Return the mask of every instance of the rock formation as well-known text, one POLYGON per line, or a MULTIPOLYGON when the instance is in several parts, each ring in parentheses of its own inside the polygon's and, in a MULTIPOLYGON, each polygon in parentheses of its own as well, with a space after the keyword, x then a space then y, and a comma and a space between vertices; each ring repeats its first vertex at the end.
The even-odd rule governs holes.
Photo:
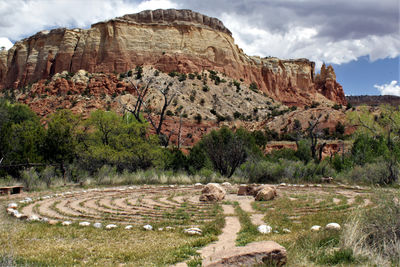
POLYGON ((342 104, 346 103, 342 87, 335 80, 333 69, 329 68, 316 79, 314 72, 315 64, 306 59, 286 60, 271 57, 265 58, 247 56, 234 42, 230 32, 220 21, 189 10, 168 10, 145 11, 93 24, 90 29, 67 29, 63 28, 40 32, 18 42, 8 51, 0 51, 0 89, 22 87, 42 79, 50 79, 54 74, 64 72, 75 73, 82 69, 92 73, 123 73, 139 65, 149 65, 164 72, 177 71, 184 73, 202 72, 206 70, 216 70, 238 80, 242 79, 247 84, 253 83, 257 84, 258 89, 275 99, 289 105, 306 105, 312 102, 316 94, 321 94, 332 101, 342 104))

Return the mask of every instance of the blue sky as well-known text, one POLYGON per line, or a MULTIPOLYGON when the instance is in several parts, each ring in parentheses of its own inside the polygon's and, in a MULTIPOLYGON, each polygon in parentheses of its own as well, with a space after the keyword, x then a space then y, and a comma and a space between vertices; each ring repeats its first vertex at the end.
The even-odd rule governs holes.
POLYGON ((88 28, 93 23, 148 9, 168 8, 189 9, 211 16, 219 18, 232 33, 236 43, 249 55, 274 56, 284 59, 299 58, 307 58, 315 62, 317 73, 322 63, 331 64, 335 67, 337 79, 343 86, 345 93, 349 95, 378 94, 389 94, 400 95, 399 59, 400 61, 400 23, 399 18, 400 0, 334 0, 330 1, 312 0, 113 0, 0 0, 0 46, 10 47, 16 41, 34 34, 39 31, 59 27, 70 27, 88 28))
POLYGON ((343 87, 346 95, 379 95, 382 93, 373 85, 381 85, 388 84, 394 80, 399 81, 400 69, 399 71, 400 58, 398 57, 390 59, 389 58, 381 59, 371 62, 367 56, 363 56, 354 61, 338 65, 339 64, 332 64, 335 70, 337 80, 343 87))

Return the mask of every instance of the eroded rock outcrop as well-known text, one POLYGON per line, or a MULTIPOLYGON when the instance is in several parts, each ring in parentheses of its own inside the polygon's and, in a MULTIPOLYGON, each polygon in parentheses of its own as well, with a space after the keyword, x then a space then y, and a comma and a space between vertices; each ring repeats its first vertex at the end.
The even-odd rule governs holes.
POLYGON ((314 64, 306 59, 290 60, 281 60, 273 57, 263 58, 247 56, 234 42, 230 32, 220 21, 189 10, 172 10, 145 11, 94 24, 87 30, 62 28, 49 31, 43 31, 16 43, 7 53, 0 52, 0 88, 16 88, 30 84, 43 78, 48 79, 57 73, 67 72, 74 73, 82 69, 92 73, 120 73, 128 71, 138 65, 149 65, 166 72, 177 70, 184 73, 202 72, 211 68, 236 79, 242 79, 248 84, 255 82, 260 90, 279 101, 291 105, 305 105, 310 103, 318 93, 333 101, 343 104, 346 102, 342 88, 332 76, 315 79, 314 64))

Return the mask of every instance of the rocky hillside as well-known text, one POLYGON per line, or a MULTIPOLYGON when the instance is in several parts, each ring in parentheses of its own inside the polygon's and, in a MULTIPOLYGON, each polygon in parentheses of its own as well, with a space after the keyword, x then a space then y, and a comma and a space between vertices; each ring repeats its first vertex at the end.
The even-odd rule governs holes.
POLYGON ((220 21, 189 10, 169 10, 145 11, 94 24, 88 29, 56 29, 49 31, 43 31, 18 42, 9 50, 0 52, 0 89, 22 88, 36 82, 52 80, 60 88, 60 83, 66 83, 62 80, 54 81, 57 73, 76 73, 80 70, 84 70, 94 75, 93 87, 72 86, 73 91, 82 91, 106 87, 105 94, 121 93, 122 87, 114 90, 117 75, 107 77, 107 82, 101 73, 108 74, 125 73, 139 65, 149 66, 167 73, 174 71, 182 73, 202 73, 207 70, 214 70, 236 80, 248 85, 252 84, 269 97, 288 105, 304 106, 322 98, 341 104, 347 103, 342 88, 336 81, 333 69, 329 67, 321 70, 321 75, 316 77, 314 68, 315 64, 306 59, 286 60, 271 57, 263 58, 247 56, 235 43, 230 32, 220 21))

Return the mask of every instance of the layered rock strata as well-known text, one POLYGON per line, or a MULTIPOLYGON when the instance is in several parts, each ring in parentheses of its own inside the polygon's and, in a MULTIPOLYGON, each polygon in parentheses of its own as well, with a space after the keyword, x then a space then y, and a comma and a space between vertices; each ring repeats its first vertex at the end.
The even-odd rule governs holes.
POLYGON ((65 71, 73 73, 83 69, 91 73, 123 73, 139 65, 150 65, 164 72, 177 71, 185 73, 202 72, 206 70, 216 70, 238 80, 241 79, 248 84, 253 83, 257 84, 258 89, 277 100, 290 105, 305 105, 311 103, 318 92, 332 101, 342 104, 346 103, 342 87, 330 75, 320 76, 319 80, 315 80, 314 63, 306 59, 286 60, 271 57, 265 58, 247 56, 234 42, 231 33, 220 21, 189 10, 170 10, 145 11, 93 24, 90 29, 68 29, 62 28, 49 31, 43 31, 18 42, 7 52, 0 52, 0 89, 22 87, 42 79, 48 79, 55 74, 65 71))

